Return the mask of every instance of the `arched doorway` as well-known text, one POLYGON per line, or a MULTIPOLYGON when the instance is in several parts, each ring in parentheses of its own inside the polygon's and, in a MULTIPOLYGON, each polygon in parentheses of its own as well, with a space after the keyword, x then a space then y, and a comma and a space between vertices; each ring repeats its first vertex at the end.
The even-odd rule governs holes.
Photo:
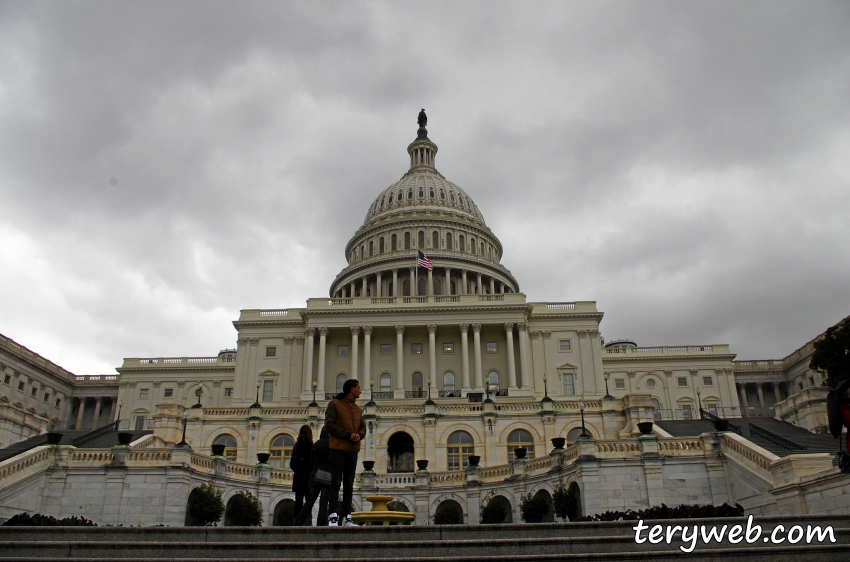
POLYGON ((439 504, 435 511, 434 518, 434 524, 438 525, 453 524, 463 524, 463 513, 462 508, 459 503, 453 500, 445 500, 439 504))
POLYGON ((284 499, 275 506, 273 517, 273 526, 292 526, 295 518, 298 514, 294 513, 295 501, 291 499, 284 499))
POLYGON ((573 482, 568 488, 568 502, 567 515, 570 521, 574 521, 578 518, 582 516, 582 511, 580 489, 577 483, 573 482))
POLYGON ((496 495, 489 500, 481 514, 482 516, 481 524, 508 523, 512 523, 512 507, 509 500, 501 495, 496 495))
POLYGON ((538 491, 535 495, 535 498, 542 497, 548 507, 548 511, 544 517, 539 521, 545 523, 550 522, 554 522, 554 513, 552 496, 547 490, 543 489, 538 491))
POLYGON ((389 438, 387 451, 388 459, 387 473, 414 472, 414 443, 412 437, 408 434, 404 432, 397 432, 389 438))

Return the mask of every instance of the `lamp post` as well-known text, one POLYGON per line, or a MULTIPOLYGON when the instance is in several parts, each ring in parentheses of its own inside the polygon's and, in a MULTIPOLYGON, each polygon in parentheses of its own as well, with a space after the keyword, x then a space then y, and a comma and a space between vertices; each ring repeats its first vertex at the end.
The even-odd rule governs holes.
POLYGON ((603 377, 605 381, 606 393, 604 397, 603 396, 603 400, 612 400, 615 398, 611 395, 610 395, 608 383, 609 375, 609 374, 604 372, 603 377))
POLYGON ((431 398, 431 387, 432 381, 430 378, 427 380, 428 390, 428 398, 426 402, 425 401, 425 405, 433 405, 435 404, 431 398))
POLYGON ((188 446, 188 443, 186 441, 186 436, 187 422, 189 417, 189 413, 188 409, 184 411, 182 416, 183 420, 183 429, 181 442, 177 445, 183 447, 188 446))
POLYGON ((307 406, 309 407, 317 407, 318 405, 316 401, 317 380, 316 382, 315 379, 312 383, 313 391, 313 398, 312 402, 307 406))
POLYGON ((375 406, 376 404, 373 399, 374 391, 374 383, 373 379, 370 379, 369 382, 370 398, 368 402, 367 401, 366 406, 375 406))
POLYGON ((123 405, 123 401, 119 401, 118 403, 118 407, 116 419, 115 421, 119 423, 120 425, 120 418, 121 410, 123 405))
POLYGON ((698 399, 698 403, 699 413, 700 419, 703 419, 703 410, 701 402, 701 389, 697 388, 696 391, 698 399))
POLYGON ((585 405, 583 401, 579 401, 578 406, 580 410, 581 416, 582 428, 582 432, 579 437, 584 437, 586 438, 590 436, 586 431, 584 415, 585 405))
POLYGON ((261 383, 259 380, 256 384, 256 398, 255 403, 250 406, 250 408, 261 408, 261 404, 259 402, 259 392, 261 387, 261 383))
POLYGON ((198 388, 195 392, 195 394, 198 400, 196 404, 191 407, 193 408, 202 408, 201 399, 204 393, 202 388, 198 388))
POLYGON ((544 398, 540 401, 544 403, 552 402, 552 400, 548 395, 547 377, 544 373, 543 377, 544 387, 544 398))

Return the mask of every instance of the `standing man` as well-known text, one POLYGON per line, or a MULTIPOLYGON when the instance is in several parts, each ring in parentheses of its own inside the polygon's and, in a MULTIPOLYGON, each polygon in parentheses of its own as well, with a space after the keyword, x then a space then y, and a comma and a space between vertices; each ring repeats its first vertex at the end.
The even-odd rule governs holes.
POLYGON ((349 379, 344 383, 342 393, 338 394, 327 406, 325 418, 325 427, 328 431, 330 443, 329 461, 333 466, 333 475, 330 489, 328 526, 338 526, 341 518, 343 526, 357 526, 353 521, 350 514, 353 494, 353 485, 361 440, 366 436, 366 427, 362 417, 362 410, 354 403, 362 392, 359 383, 356 379, 349 379), (338 511, 337 507, 339 490, 341 482, 343 486, 343 504, 338 511))

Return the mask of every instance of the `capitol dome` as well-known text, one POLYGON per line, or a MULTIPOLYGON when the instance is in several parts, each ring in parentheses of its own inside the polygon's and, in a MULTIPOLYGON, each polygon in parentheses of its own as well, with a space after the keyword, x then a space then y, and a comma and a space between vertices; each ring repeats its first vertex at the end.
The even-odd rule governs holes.
POLYGON ((345 250, 348 266, 341 271, 330 287, 330 296, 337 298, 364 297, 418 297, 472 294, 498 294, 519 291, 518 283, 507 269, 501 265, 502 244, 485 223, 482 213, 469 195, 457 185, 447 180, 435 167, 435 159, 438 148, 428 137, 424 109, 419 115, 417 137, 407 148, 410 159, 410 169, 397 181, 382 191, 369 207, 363 224, 347 244, 345 250), (417 258, 419 250, 433 261, 433 272, 417 268, 417 258))

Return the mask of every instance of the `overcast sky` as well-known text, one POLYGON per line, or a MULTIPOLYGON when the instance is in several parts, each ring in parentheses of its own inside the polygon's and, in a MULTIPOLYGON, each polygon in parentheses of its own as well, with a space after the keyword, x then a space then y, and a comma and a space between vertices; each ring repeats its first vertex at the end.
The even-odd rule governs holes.
POLYGON ((1 2, 0 23, 0 332, 78 374, 113 372, 126 356, 209 356, 236 343, 233 321, 243 308, 301 307, 309 297, 322 297, 345 262, 343 250, 376 196, 408 170, 407 144, 415 138, 419 108, 429 113, 429 137, 439 146, 437 169, 471 195, 505 248, 503 260, 531 301, 597 300, 605 339, 634 338, 639 345, 730 344, 739 359, 780 358, 850 313, 850 7, 848 2, 303 2, 1 2))

